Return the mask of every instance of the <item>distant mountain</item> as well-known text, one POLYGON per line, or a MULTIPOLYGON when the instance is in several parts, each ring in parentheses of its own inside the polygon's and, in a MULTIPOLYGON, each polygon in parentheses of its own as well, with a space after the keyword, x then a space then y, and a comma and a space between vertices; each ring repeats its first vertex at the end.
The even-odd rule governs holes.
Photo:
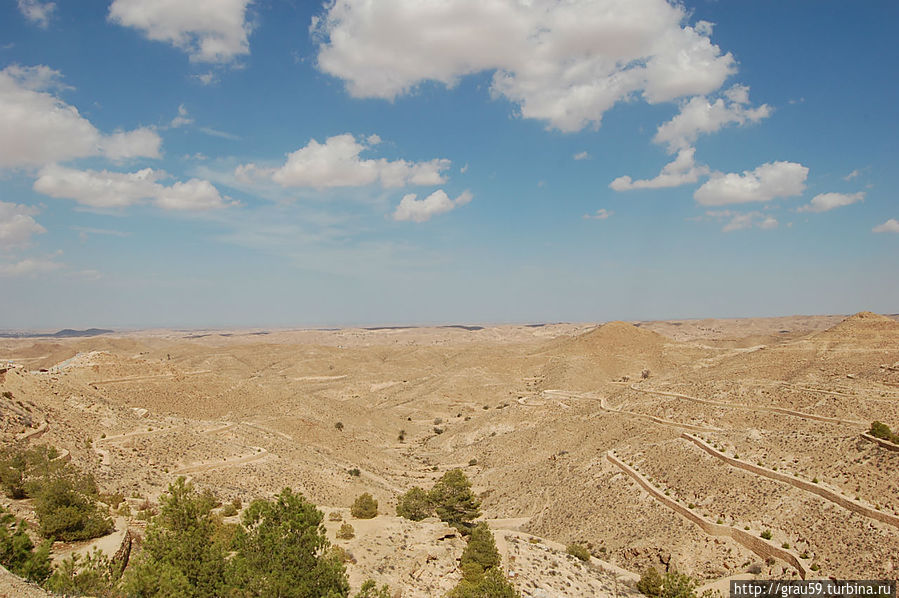
POLYGON ((64 329, 54 333, 13 332, 0 332, 0 338, 66 338, 89 337, 112 333, 115 331, 108 329, 90 328, 85 330, 64 329))

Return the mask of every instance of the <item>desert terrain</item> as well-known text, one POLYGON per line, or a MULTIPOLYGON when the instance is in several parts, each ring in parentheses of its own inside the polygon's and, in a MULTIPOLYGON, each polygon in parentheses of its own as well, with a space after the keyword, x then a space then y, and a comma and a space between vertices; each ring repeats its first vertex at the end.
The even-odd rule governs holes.
MULTIPOLYGON (((457 562, 466 542, 437 518, 416 522, 394 516, 397 496, 414 486, 428 487, 448 470, 462 467, 482 501, 483 518, 494 531, 506 575, 526 597, 634 595, 633 582, 649 567, 684 572, 711 585, 733 577, 897 579, 899 572, 899 451, 864 435, 874 419, 899 429, 899 320, 864 311, 856 315, 744 319, 501 326, 392 327, 327 330, 162 330, 108 333, 86 338, 0 338, 0 439, 5 443, 51 444, 96 478, 104 492, 120 492, 136 505, 155 501, 179 475, 227 500, 269 497, 287 486, 356 527, 353 540, 336 539, 337 521, 327 520, 329 538, 353 554, 348 569, 354 589, 370 577, 405 596, 439 596, 460 578, 457 562), (364 491, 378 499, 380 514, 372 520, 352 520, 348 506, 364 491), (588 545, 594 557, 585 564, 564 552, 570 541, 588 545)), ((119 516, 114 534, 88 543, 53 547, 57 555, 97 545, 114 552, 127 530, 139 536, 146 522, 119 516)), ((29 504, 3 498, 3 506, 28 520, 29 504)), ((0 585, 0 595, 23 595, 0 585)))

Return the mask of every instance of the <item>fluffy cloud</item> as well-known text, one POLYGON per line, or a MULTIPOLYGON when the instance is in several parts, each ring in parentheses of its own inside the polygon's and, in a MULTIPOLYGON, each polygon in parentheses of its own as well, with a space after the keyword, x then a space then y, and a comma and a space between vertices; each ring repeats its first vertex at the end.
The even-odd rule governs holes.
POLYGON ((178 108, 178 115, 172 119, 169 125, 172 128, 177 128, 191 124, 195 121, 191 118, 190 118, 187 110, 182 103, 178 108))
POLYGON ((114 0, 109 9, 109 20, 120 25, 140 29, 150 40, 166 42, 186 51, 194 62, 226 63, 238 56, 249 53, 248 35, 251 29, 246 13, 251 0, 193 0, 186 2, 167 0, 114 0))
POLYGON ((659 175, 652 179, 634 181, 628 176, 617 177, 609 186, 618 191, 646 188, 667 188, 695 182, 710 172, 707 166, 694 164, 695 149, 693 145, 700 135, 712 133, 728 125, 742 125, 758 121, 770 115, 770 109, 766 104, 756 108, 749 108, 749 87, 735 84, 714 101, 702 96, 696 96, 683 103, 678 114, 669 121, 660 125, 654 138, 655 143, 666 145, 669 153, 677 153, 677 157, 663 168, 659 175))
POLYGON ((305 146, 289 154, 284 165, 276 169, 264 169, 252 164, 238 166, 234 175, 244 182, 250 182, 253 178, 262 177, 270 178, 284 187, 307 187, 321 189, 339 187, 358 187, 378 183, 387 188, 395 188, 410 185, 437 185, 446 182, 442 172, 451 166, 451 161, 444 159, 436 159, 425 162, 409 162, 405 160, 367 159, 360 157, 361 153, 381 141, 377 135, 373 135, 364 140, 358 140, 349 133, 328 138, 323 145, 313 139, 305 146))
POLYGON ((582 218, 587 220, 591 219, 598 220, 603 220, 607 219, 615 213, 604 208, 600 208, 593 214, 584 214, 582 218))
POLYGON ((879 233, 899 233, 899 222, 895 219, 890 219, 885 222, 879 225, 875 226, 872 230, 872 232, 879 233))
POLYGON ((40 0, 18 0, 18 7, 20 11, 27 20, 44 29, 48 27, 51 16, 56 7, 55 2, 48 2, 40 0))
POLYGON ((671 152, 679 151, 693 145, 700 134, 712 133, 728 125, 741 125, 757 122, 770 115, 771 109, 764 104, 756 108, 749 108, 749 87, 736 85, 724 92, 724 96, 711 102, 705 97, 695 97, 682 104, 679 113, 669 121, 660 125, 654 138, 655 143, 667 145, 671 152))
POLYGON ((858 192, 851 194, 835 193, 825 193, 816 195, 808 204, 797 209, 798 212, 823 212, 855 203, 863 201, 865 194, 864 192, 858 192))
POLYGON ((0 250, 28 245, 32 235, 46 232, 46 229, 34 220, 33 216, 37 214, 37 209, 28 206, 0 201, 0 250))
POLYGON ((321 18, 314 19, 310 28, 319 41, 318 68, 343 80, 352 96, 394 99, 425 81, 436 81, 452 87, 464 75, 493 70, 492 92, 517 104, 522 117, 544 120, 564 132, 599 125, 605 110, 637 93, 650 103, 715 92, 735 69, 734 58, 709 41, 710 24, 684 25, 688 15, 683 7, 663 0, 573 0, 566 2, 503 0, 460 0, 453 2, 409 0, 334 0, 321 18))
POLYGON ((56 262, 51 259, 39 258, 26 258, 19 261, 10 263, 0 263, 0 277, 13 277, 30 275, 52 271, 61 268, 63 264, 56 262))
POLYGON ((724 205, 751 202, 766 202, 779 197, 789 197, 799 195, 803 192, 809 169, 798 163, 779 161, 764 164, 751 171, 745 171, 741 174, 735 173, 713 173, 708 181, 694 192, 694 199, 701 205, 724 205))
POLYGON ((412 221, 420 223, 428 220, 433 216, 448 212, 471 201, 473 195, 466 190, 453 200, 441 189, 418 201, 416 194, 408 194, 404 196, 394 212, 393 217, 395 221, 412 221))
POLYGON ((154 131, 145 128, 105 135, 79 114, 76 108, 64 102, 46 90, 62 87, 59 81, 59 73, 45 66, 29 67, 11 66, 0 71, 0 130, 3 141, 0 145, 0 168, 32 167, 83 157, 101 155, 114 159, 138 157, 158 157, 161 140, 154 131))
POLYGON ((695 148, 689 147, 681 150, 673 161, 664 166, 659 175, 652 179, 644 180, 633 180, 627 175, 616 178, 609 185, 613 190, 620 191, 639 189, 653 189, 673 187, 696 182, 702 176, 708 174, 709 170, 705 165, 697 165, 694 161, 695 148))
POLYGON ((573 159, 578 161, 582 160, 586 160, 590 158, 590 154, 586 151, 582 151, 573 155, 573 159))
POLYGON ((166 186, 157 182, 169 176, 164 172, 148 168, 132 173, 86 170, 79 170, 53 165, 41 170, 34 184, 35 190, 48 196, 74 200, 80 204, 96 208, 121 208, 137 204, 147 200, 152 201, 160 208, 168 210, 206 210, 224 207, 227 203, 212 184, 205 180, 195 179, 166 186))

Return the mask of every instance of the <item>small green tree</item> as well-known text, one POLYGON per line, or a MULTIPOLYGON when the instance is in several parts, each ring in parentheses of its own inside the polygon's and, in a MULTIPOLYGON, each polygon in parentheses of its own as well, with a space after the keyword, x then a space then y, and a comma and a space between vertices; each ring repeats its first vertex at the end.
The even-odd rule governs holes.
POLYGON ((637 584, 638 591, 651 598, 696 598, 696 581, 689 576, 672 571, 660 575, 658 571, 650 567, 641 577, 637 584))
POLYGON ((14 574, 34 582, 42 582, 53 572, 49 556, 50 543, 46 542, 36 549, 27 532, 27 523, 23 520, 18 520, 11 514, 0 507, 0 563, 14 574))
POLYGON ((499 567, 501 563, 501 558, 496 547, 493 535, 486 523, 480 522, 472 529, 466 547, 461 555, 460 565, 466 577, 481 576, 489 569, 499 567))
POLYGON ((465 533, 471 526, 471 522, 480 515, 480 502, 471 491, 471 484, 462 470, 457 468, 446 472, 435 484, 429 494, 429 499, 434 508, 437 515, 443 521, 465 533))
POLYGON ((397 515, 415 521, 420 521, 432 515, 433 509, 428 493, 420 487, 415 486, 399 497, 396 509, 397 515))
POLYGON ((102 536, 114 530, 113 522, 96 501, 96 493, 89 493, 92 482, 83 481, 79 484, 68 477, 56 477, 44 482, 35 493, 34 508, 39 524, 39 532, 43 537, 65 541, 80 541, 102 536))
POLYGON ((283 598, 332 598, 348 596, 349 588, 343 563, 328 555, 329 543, 325 535, 322 512, 300 494, 295 494, 286 487, 273 501, 256 500, 243 512, 242 519, 244 529, 238 531, 234 544, 237 552, 229 568, 229 578, 238 596, 255 597, 277 596, 283 598))
POLYGON ((378 587, 375 581, 371 579, 369 579, 364 582, 359 591, 354 596, 354 598, 392 598, 389 586, 385 584, 380 587, 378 587))
POLYGON ((180 476, 160 499, 160 514, 152 519, 147 531, 142 558, 135 567, 129 568, 123 585, 127 594, 141 597, 182 596, 193 598, 222 595, 225 588, 225 546, 216 539, 221 523, 212 512, 218 502, 210 491, 199 492, 180 476))
POLYGON ((57 594, 83 596, 110 597, 115 595, 114 589, 117 577, 109 560, 103 552, 95 548, 89 555, 82 556, 76 553, 62 561, 45 584, 45 588, 57 594))
POLYGON ((351 515, 356 518, 361 519, 370 519, 376 517, 378 513, 378 502, 368 493, 364 493, 356 498, 351 508, 351 515))
POLYGON ((476 578, 463 578, 458 585, 447 594, 447 598, 521 598, 520 594, 511 583, 507 581, 499 569, 495 568, 489 570, 483 575, 476 578))

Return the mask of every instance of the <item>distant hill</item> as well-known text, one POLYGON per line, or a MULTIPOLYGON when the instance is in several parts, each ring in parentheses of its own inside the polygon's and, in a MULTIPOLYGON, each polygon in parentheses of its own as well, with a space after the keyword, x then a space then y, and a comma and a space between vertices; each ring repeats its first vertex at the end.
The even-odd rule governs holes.
POLYGON ((91 328, 84 330, 67 329, 69 328, 52 333, 15 332, 8 332, 0 333, 0 338, 69 338, 90 337, 112 333, 115 331, 108 329, 91 328))

